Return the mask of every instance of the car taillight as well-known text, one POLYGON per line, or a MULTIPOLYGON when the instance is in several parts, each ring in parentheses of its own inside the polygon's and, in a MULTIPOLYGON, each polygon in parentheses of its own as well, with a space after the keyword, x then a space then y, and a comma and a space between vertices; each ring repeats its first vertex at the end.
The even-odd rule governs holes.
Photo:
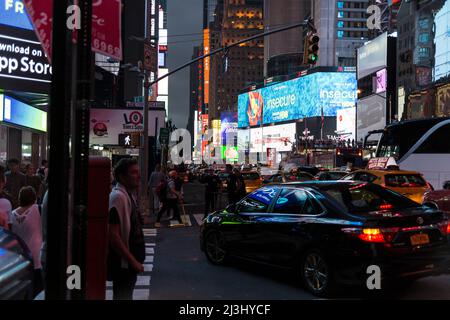
POLYGON ((438 227, 441 232, 444 236, 450 234, 450 223, 448 221, 444 221, 437 224, 438 227))
POLYGON ((341 230, 347 234, 355 236, 361 240, 366 242, 377 243, 387 243, 392 242, 399 230, 399 228, 345 228, 341 230))

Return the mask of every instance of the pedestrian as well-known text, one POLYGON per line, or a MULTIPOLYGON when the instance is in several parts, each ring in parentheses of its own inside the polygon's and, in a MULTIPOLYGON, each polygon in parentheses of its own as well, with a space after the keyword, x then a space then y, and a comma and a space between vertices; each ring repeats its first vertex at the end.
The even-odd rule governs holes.
POLYGON ((157 220, 154 227, 161 227, 160 221, 163 213, 166 211, 173 212, 173 218, 177 220, 181 225, 183 222, 180 215, 179 204, 180 201, 183 201, 183 196, 181 192, 176 190, 176 186, 175 181, 178 176, 177 171, 173 170, 169 172, 169 179, 167 183, 166 194, 166 199, 162 207, 158 213, 157 220))
POLYGON ((48 167, 48 161, 44 159, 41 161, 41 165, 38 169, 36 173, 36 174, 40 176, 42 181, 45 179, 45 172, 48 167))
POLYGON ((5 229, 9 229, 9 226, 8 221, 9 221, 12 210, 11 198, 10 197, 4 190, 5 182, 5 168, 2 166, 0 166, 0 227, 4 228, 5 229))
POLYGON ((234 202, 237 202, 244 198, 246 195, 247 194, 246 189, 246 185, 243 177, 240 170, 236 168, 233 171, 236 177, 236 193, 235 198, 236 196, 236 201, 234 202))
POLYGON ((37 199, 38 203, 41 203, 42 197, 43 187, 42 178, 37 174, 35 172, 34 166, 31 164, 27 164, 26 167, 26 186, 30 186, 33 187, 36 192, 37 199))
POLYGON ((114 176, 117 183, 110 194, 109 205, 109 226, 108 230, 109 248, 107 263, 108 271, 108 280, 112 281, 113 285, 113 300, 131 300, 136 283, 138 274, 144 271, 143 264, 145 257, 145 244, 142 227, 142 221, 134 195, 139 188, 140 180, 139 166, 136 160, 126 158, 120 160, 114 169, 114 176))
POLYGON ((237 177, 234 172, 231 164, 227 164, 226 167, 226 173, 228 174, 227 181, 227 185, 228 203, 229 205, 234 204, 237 202, 236 194, 237 188, 237 177))
POLYGON ((36 193, 32 186, 25 186, 19 192, 19 207, 12 212, 9 221, 12 231, 24 241, 31 253, 33 259, 34 269, 34 297, 43 290, 43 285, 41 259, 41 250, 43 241, 40 209, 36 203, 36 193))
POLYGON ((10 195, 12 199, 12 203, 13 209, 17 208, 19 204, 18 197, 19 199, 19 193, 21 189, 26 186, 26 176, 20 172, 20 164, 19 160, 15 159, 8 160, 8 169, 10 170, 5 173, 6 180, 5 189, 10 195))
POLYGON ((157 187, 161 184, 166 183, 166 176, 162 170, 161 166, 159 163, 155 165, 155 168, 150 177, 149 184, 148 182, 149 187, 151 190, 153 198, 153 212, 155 212, 160 209, 162 201, 161 200, 156 191, 157 187))
POLYGON ((206 217, 207 216, 209 212, 214 212, 216 207, 219 189, 221 185, 221 183, 220 179, 214 172, 210 172, 206 177, 205 182, 206 182, 205 191, 205 208, 204 217, 206 217))

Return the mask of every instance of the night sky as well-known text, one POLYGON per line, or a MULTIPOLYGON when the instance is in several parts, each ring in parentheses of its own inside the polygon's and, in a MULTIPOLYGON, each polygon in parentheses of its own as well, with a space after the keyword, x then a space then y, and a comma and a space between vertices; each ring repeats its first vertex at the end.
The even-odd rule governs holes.
MULTIPOLYGON (((167 0, 168 4, 168 66, 170 71, 191 59, 193 52, 193 47, 201 44, 203 20, 203 0, 167 0), (189 34, 188 36, 177 36, 189 34)), ((187 68, 173 75, 169 79, 169 119, 172 119, 178 128, 186 128, 189 114, 190 103, 189 99, 190 83, 190 70, 187 68)))

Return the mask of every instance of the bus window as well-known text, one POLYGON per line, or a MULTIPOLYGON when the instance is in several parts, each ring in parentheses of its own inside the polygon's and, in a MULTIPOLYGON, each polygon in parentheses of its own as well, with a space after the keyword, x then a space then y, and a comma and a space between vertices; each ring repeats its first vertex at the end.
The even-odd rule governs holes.
POLYGON ((414 153, 425 153, 434 154, 438 153, 441 154, 450 153, 450 123, 438 129, 425 140, 421 145, 414 153))

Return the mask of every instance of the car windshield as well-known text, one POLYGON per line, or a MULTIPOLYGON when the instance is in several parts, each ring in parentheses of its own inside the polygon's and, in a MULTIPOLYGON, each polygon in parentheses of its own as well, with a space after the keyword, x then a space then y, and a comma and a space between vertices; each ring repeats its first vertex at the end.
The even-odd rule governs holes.
POLYGON ((356 214, 387 210, 398 210, 418 206, 420 205, 407 198, 395 192, 374 184, 364 183, 360 184, 331 185, 321 188, 321 190, 342 205, 351 213, 356 214))
POLYGON ((247 173, 242 173, 243 179, 246 180, 258 180, 260 178, 258 173, 254 172, 251 172, 247 173))

